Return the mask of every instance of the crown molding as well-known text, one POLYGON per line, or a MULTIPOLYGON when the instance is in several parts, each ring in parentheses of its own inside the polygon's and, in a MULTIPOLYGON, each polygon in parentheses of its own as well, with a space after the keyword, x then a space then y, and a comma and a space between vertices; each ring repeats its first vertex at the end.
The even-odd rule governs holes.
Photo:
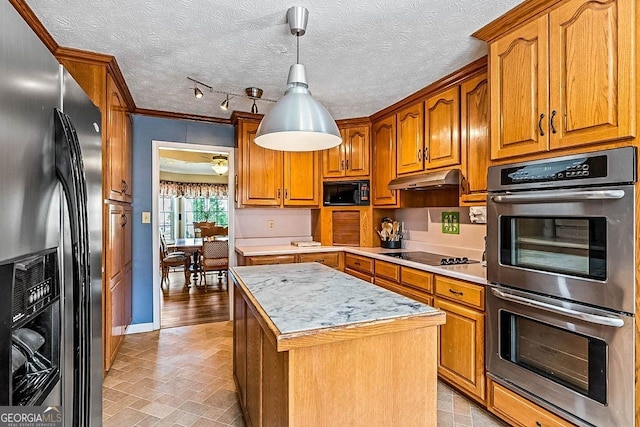
POLYGON ((181 113, 158 110, 136 108, 133 112, 134 114, 154 117, 172 119, 177 119, 220 124, 225 125, 231 125, 232 123, 231 119, 221 118, 215 117, 181 113))

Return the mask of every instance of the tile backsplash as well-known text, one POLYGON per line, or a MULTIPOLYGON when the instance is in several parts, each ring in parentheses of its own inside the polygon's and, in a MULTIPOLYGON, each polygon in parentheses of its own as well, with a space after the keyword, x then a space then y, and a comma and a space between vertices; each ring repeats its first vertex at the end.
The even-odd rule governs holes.
POLYGON ((484 237, 486 233, 486 224, 476 224, 469 221, 469 207, 459 207, 455 208, 408 208, 396 210, 394 219, 404 223, 404 229, 403 248, 414 250, 421 250, 440 253, 447 255, 464 256, 480 260, 484 249, 484 237), (459 212, 460 226, 459 234, 443 234, 442 229, 442 212, 453 212, 459 212))

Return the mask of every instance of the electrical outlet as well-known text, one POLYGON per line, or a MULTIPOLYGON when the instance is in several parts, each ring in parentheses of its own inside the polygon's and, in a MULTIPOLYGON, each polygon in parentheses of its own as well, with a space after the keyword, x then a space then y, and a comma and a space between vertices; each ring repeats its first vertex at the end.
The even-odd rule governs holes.
POLYGON ((271 219, 269 220, 268 221, 268 230, 274 230, 275 228, 275 220, 271 219))
POLYGON ((147 224, 149 224, 151 221, 151 213, 149 212, 142 212, 142 223, 147 224))

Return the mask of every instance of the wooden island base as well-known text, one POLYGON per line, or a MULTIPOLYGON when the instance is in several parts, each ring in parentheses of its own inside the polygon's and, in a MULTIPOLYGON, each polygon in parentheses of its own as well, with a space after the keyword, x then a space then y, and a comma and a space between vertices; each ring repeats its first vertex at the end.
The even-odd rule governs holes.
POLYGON ((284 340, 272 330, 268 317, 255 305, 252 297, 236 282, 234 288, 235 317, 234 324, 234 377, 247 426, 436 426, 437 418, 437 330, 436 326, 444 322, 444 313, 433 315, 429 321, 412 318, 395 319, 375 325, 359 325, 318 335, 310 334, 284 340))

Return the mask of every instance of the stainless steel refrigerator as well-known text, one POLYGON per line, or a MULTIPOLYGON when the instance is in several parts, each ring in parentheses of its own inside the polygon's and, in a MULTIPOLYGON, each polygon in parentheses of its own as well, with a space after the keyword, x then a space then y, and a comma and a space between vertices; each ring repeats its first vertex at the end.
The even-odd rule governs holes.
POLYGON ((0 406, 61 406, 65 426, 101 426, 102 395, 102 176, 101 113, 8 2, 0 2, 0 213, 0 304, 5 305, 0 310, 0 406))

